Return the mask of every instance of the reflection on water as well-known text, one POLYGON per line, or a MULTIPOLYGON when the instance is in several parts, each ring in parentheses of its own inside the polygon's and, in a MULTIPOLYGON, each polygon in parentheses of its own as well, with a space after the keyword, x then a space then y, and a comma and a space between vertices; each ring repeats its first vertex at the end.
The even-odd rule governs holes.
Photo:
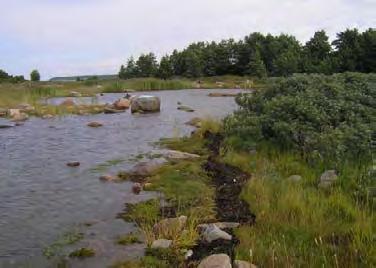
MULTIPOLYGON (((98 240, 104 243, 118 234, 122 234, 135 230, 133 225, 115 221, 115 215, 122 210, 124 202, 137 202, 152 197, 154 193, 143 193, 139 196, 132 195, 130 183, 115 184, 109 183, 101 183, 98 179, 100 172, 113 172, 130 167, 135 156, 150 151, 153 143, 163 137, 189 134, 192 128, 183 124, 194 117, 223 117, 237 107, 233 98, 211 98, 206 95, 214 90, 177 90, 150 93, 161 97, 162 107, 160 114, 131 115, 129 111, 120 114, 84 116, 69 116, 48 120, 33 118, 26 122, 24 126, 7 129, 0 129, 0 266, 12 260, 41 260, 42 249, 51 243, 60 235, 80 223, 90 221, 97 221, 100 227, 97 236, 105 236, 98 240), (196 109, 193 114, 177 110, 177 101, 196 109), (101 128, 95 129, 85 126, 90 121, 100 121, 105 125, 101 128), (81 167, 72 169, 65 166, 68 161, 81 161, 81 167)), ((111 103, 123 94, 105 94, 105 96, 96 98, 81 98, 80 101, 88 102, 111 103)), ((116 250, 111 248, 100 253, 100 258, 114 258, 116 250)), ((140 254, 143 248, 135 248, 127 252, 132 255, 140 254)), ((49 100, 57 105, 61 99, 49 100)))

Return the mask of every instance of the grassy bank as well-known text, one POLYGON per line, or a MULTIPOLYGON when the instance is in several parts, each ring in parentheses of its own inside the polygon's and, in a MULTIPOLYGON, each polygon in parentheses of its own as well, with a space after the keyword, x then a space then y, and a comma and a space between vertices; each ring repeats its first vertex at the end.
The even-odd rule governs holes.
POLYGON ((204 88, 234 88, 238 87, 245 88, 249 88, 253 83, 247 83, 247 77, 226 76, 218 77, 204 78, 196 80, 191 80, 184 78, 179 78, 168 80, 164 80, 153 78, 141 78, 125 80, 92 80, 73 82, 26 82, 14 84, 12 83, 0 83, 0 108, 8 109, 9 108, 16 108, 18 105, 27 103, 35 107, 35 112, 32 114, 38 116, 46 114, 58 115, 69 113, 81 114, 80 110, 84 110, 84 113, 95 113, 98 107, 80 107, 72 109, 67 109, 63 107, 56 107, 41 105, 40 100, 44 98, 59 97, 68 97, 72 96, 72 92, 76 92, 83 96, 94 96, 100 93, 121 93, 127 91, 171 90, 181 89, 204 88))

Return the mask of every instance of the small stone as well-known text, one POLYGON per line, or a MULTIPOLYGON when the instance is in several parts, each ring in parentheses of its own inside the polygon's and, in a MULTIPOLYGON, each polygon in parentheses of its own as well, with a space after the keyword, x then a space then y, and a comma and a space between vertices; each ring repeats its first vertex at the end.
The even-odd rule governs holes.
POLYGON ((103 175, 98 178, 102 181, 107 182, 111 182, 116 180, 116 177, 109 175, 103 175))
POLYGON ((80 162, 76 162, 78 161, 74 162, 68 162, 66 165, 69 167, 76 167, 80 166, 80 162))
POLYGON ((198 266, 198 268, 232 268, 231 261, 230 257, 228 255, 224 254, 216 254, 209 256, 202 260, 198 266))
POLYGON ((169 218, 163 219, 159 222, 154 225, 153 227, 153 231, 155 235, 163 235, 168 236, 168 235, 173 233, 180 232, 184 229, 185 226, 187 221, 187 217, 185 216, 179 216, 181 217, 173 218, 169 218))
POLYGON ((193 251, 192 250, 188 250, 185 255, 185 260, 187 260, 193 256, 193 251))
POLYGON ((327 171, 326 171, 321 175, 320 180, 319 187, 322 188, 328 188, 330 187, 337 181, 338 177, 335 170, 329 170, 327 171))
POLYGON ((166 249, 170 247, 172 243, 172 240, 160 239, 153 241, 152 246, 151 244, 151 248, 156 249, 166 249))
POLYGON ((86 125, 93 128, 103 127, 102 126, 104 125, 102 123, 96 122, 91 122, 86 125))
POLYGON ((299 175, 293 175, 289 177, 288 180, 294 182, 298 182, 302 180, 302 177, 299 175))
POLYGON ((138 195, 138 193, 139 195, 142 189, 142 185, 139 183, 134 183, 132 187, 132 191, 133 193, 138 195))
POLYGON ((188 112, 194 112, 195 110, 188 106, 181 105, 176 109, 188 112))
POLYGON ((47 115, 43 115, 42 118, 43 119, 52 119, 54 116, 50 114, 45 114, 47 115))
POLYGON ((223 231, 220 229, 214 224, 209 224, 203 231, 202 235, 204 239, 205 240, 210 243, 213 241, 220 239, 227 240, 232 240, 232 236, 224 231, 223 231))
POLYGON ((64 106, 75 106, 75 103, 73 99, 69 98, 66 99, 59 105, 64 106))

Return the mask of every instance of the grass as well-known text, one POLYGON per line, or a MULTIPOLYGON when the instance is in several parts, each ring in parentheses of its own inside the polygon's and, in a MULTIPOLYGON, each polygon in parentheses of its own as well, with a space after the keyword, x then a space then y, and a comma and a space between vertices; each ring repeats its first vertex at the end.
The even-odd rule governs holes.
POLYGON ((253 154, 230 151, 224 155, 224 161, 253 174, 252 179, 243 190, 242 196, 248 203, 252 212, 256 214, 257 218, 254 226, 242 226, 235 232, 241 242, 236 252, 239 259, 249 260, 262 267, 370 267, 376 265, 376 242, 375 238, 376 220, 372 207, 368 204, 360 201, 349 189, 349 180, 356 182, 357 178, 362 176, 358 169, 343 168, 340 173, 339 184, 327 191, 320 190, 316 186, 323 169, 310 166, 296 155, 259 147, 258 153, 253 154), (288 181, 288 177, 296 174, 302 176, 302 181, 298 182, 288 181))
POLYGON ((117 241, 117 244, 126 246, 127 245, 138 243, 140 243, 140 239, 139 238, 136 234, 131 233, 129 234, 123 235, 118 237, 117 241))
POLYGON ((93 249, 89 248, 81 248, 79 249, 74 251, 69 254, 69 257, 74 258, 86 258, 95 256, 95 251, 93 249))
POLYGON ((58 255, 65 246, 74 244, 83 239, 84 237, 83 233, 82 233, 77 230, 73 230, 64 234, 55 241, 55 242, 48 246, 43 249, 43 255, 48 258, 50 258, 58 255))

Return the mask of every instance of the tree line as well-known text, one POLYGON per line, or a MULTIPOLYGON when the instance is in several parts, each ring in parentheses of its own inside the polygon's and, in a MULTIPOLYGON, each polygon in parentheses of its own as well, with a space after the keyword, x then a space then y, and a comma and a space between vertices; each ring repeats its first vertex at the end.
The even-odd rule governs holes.
POLYGON ((132 56, 126 64, 121 66, 118 74, 120 79, 126 79, 140 77, 157 77, 167 79, 176 76, 195 78, 203 76, 238 75, 246 75, 260 78, 270 76, 288 76, 294 73, 321 73, 326 74, 341 73, 346 71, 367 73, 376 72, 376 30, 371 28, 363 32, 356 29, 348 29, 337 34, 334 41, 330 42, 325 30, 317 31, 311 39, 303 45, 292 35, 283 34, 276 36, 270 34, 264 35, 257 32, 251 34, 238 41, 231 39, 223 40, 219 42, 201 42, 193 43, 181 51, 175 50, 170 54, 162 57, 158 63, 155 53, 142 54, 135 60, 132 56))
MULTIPOLYGON (((26 81, 23 75, 15 76, 9 74, 5 71, 1 69, 0 70, 0 82, 4 82, 17 83, 26 81)), ((30 74, 30 80, 33 81, 40 81, 40 74, 38 70, 32 70, 32 71, 30 74)))

